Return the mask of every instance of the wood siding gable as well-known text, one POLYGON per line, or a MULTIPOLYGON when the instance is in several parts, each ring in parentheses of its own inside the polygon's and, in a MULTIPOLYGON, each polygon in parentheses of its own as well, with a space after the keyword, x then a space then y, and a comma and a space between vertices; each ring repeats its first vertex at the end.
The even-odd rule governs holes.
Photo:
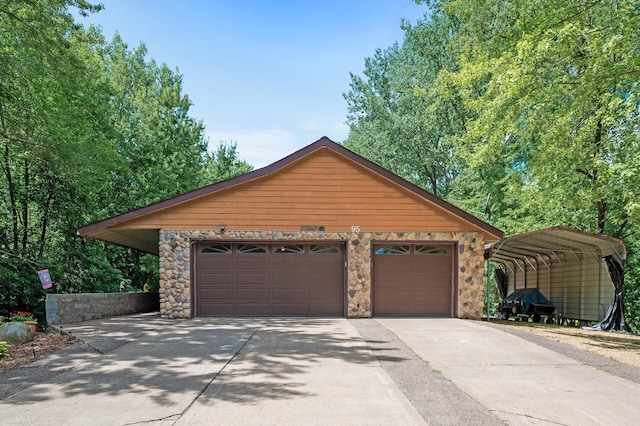
POLYGON ((117 216, 82 227, 77 231, 80 235, 124 245, 153 253, 157 251, 157 229, 189 229, 193 230, 214 229, 223 224, 229 230, 263 230, 300 231, 303 225, 323 226, 326 231, 346 231, 357 225, 364 231, 483 232, 485 241, 494 241, 503 237, 501 231, 324 137, 312 144, 264 168, 117 216), (149 239, 155 232, 155 242, 149 239))
POLYGON ((323 226, 326 231, 346 231, 357 225, 364 231, 424 231, 437 232, 481 230, 444 209, 354 163, 331 150, 321 149, 267 177, 237 185, 122 224, 128 228, 183 229, 199 230, 216 228, 224 223, 227 230, 269 230, 300 231, 303 225, 323 226))

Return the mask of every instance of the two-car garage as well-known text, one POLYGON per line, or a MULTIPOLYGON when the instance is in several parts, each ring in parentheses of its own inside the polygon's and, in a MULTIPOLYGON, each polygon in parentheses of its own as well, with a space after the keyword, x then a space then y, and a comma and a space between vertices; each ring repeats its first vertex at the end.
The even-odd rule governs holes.
MULTIPOLYGON (((297 243, 285 242, 268 244, 257 242, 201 242, 196 245, 195 316, 345 316, 345 271, 346 265, 344 243, 297 243)), ((454 310, 453 249, 451 244, 417 244, 388 243, 373 245, 373 314, 380 316, 451 316, 454 310)))

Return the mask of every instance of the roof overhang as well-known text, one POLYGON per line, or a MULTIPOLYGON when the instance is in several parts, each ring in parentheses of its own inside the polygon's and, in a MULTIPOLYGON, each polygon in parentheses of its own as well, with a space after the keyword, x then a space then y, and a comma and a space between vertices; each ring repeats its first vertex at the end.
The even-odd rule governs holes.
POLYGON ((610 255, 623 264, 627 257, 627 248, 621 240, 599 234, 595 234, 564 226, 558 226, 515 235, 485 245, 485 259, 500 263, 519 261, 527 262, 536 259, 545 261, 567 255, 572 256, 581 255, 601 258, 610 255))

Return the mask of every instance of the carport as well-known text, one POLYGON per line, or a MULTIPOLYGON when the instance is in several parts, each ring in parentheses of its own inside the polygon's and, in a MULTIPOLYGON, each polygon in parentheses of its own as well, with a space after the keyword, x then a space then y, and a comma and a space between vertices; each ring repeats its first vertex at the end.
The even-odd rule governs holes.
POLYGON ((599 234, 595 234, 564 226, 558 226, 512 236, 485 245, 485 258, 498 265, 495 271, 496 282, 501 299, 516 289, 529 288, 536 288, 550 300, 556 308, 556 316, 559 321, 573 320, 601 322, 596 327, 606 329, 626 329, 622 308, 623 266, 627 256, 626 246, 621 240, 599 234))

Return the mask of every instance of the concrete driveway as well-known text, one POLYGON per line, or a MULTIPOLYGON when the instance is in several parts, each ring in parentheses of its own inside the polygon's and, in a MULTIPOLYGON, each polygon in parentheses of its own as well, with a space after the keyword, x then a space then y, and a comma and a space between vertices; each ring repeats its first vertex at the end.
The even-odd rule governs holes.
POLYGON ((89 346, 74 346, 2 378, 16 390, 0 402, 0 424, 83 424, 125 425, 129 424, 316 425, 507 424, 612 424, 636 424, 640 414, 636 401, 640 385, 595 369, 514 336, 476 322, 451 319, 392 319, 370 320, 319 319, 199 319, 184 321, 162 320, 153 314, 86 322, 63 328, 84 340, 89 346))

